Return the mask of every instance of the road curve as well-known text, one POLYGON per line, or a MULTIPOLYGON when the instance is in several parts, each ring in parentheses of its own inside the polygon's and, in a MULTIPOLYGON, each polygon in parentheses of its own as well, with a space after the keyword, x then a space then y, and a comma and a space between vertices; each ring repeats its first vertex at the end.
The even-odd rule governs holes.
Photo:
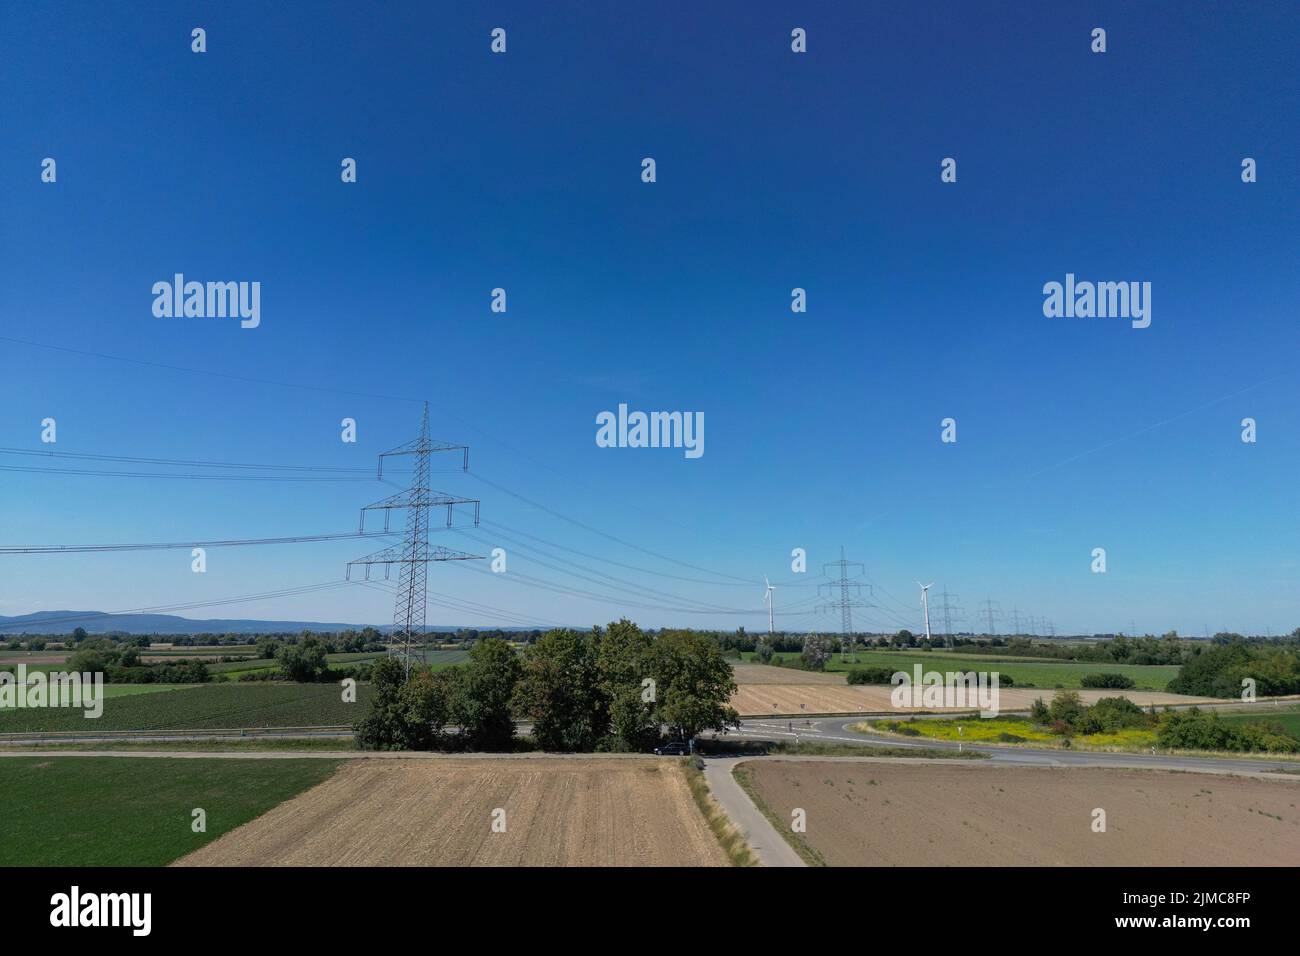
POLYGON ((1275 759, 1204 757, 1170 754, 1143 754, 1077 751, 956 743, 934 740, 920 741, 877 733, 863 733, 850 730, 851 725, 864 722, 862 717, 842 717, 796 720, 746 720, 739 731, 728 735, 747 739, 788 740, 859 745, 867 748, 883 746, 910 749, 966 750, 990 755, 988 762, 1013 765, 1082 766, 1104 766, 1212 772, 1261 772, 1278 769, 1300 770, 1300 763, 1275 759))

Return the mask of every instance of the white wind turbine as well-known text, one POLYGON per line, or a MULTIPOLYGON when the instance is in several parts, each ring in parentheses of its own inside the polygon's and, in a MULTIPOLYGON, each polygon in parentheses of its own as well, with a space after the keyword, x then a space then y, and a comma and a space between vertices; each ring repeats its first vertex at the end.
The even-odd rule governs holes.
POLYGON ((929 614, 928 613, 928 589, 933 586, 934 581, 929 584, 922 584, 918 581, 916 582, 921 589, 921 593, 924 612, 924 623, 926 640, 928 645, 931 638, 929 614))
POLYGON ((764 600, 768 607, 769 615, 769 639, 773 634, 773 593, 776 587, 772 585, 765 574, 765 584, 766 588, 764 600))

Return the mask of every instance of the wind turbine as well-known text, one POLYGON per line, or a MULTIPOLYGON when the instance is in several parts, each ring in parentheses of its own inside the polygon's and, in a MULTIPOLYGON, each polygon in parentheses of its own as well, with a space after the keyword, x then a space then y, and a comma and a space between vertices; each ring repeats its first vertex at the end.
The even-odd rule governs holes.
POLYGON ((765 574, 765 584, 766 588, 764 600, 768 606, 769 614, 769 639, 773 634, 773 593, 776 587, 772 585, 765 574))
POLYGON ((927 644, 929 644, 931 638, 929 614, 928 613, 928 589, 933 586, 934 581, 929 584, 921 584, 918 579, 917 583, 921 590, 924 613, 924 619, 925 633, 927 644))

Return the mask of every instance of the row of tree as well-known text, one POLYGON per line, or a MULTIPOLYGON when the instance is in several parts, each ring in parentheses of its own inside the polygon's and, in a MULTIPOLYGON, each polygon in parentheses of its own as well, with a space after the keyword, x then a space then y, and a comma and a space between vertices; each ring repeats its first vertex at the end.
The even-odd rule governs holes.
POLYGON ((534 741, 542 750, 566 752, 642 751, 656 744, 665 732, 673 739, 689 740, 707 729, 720 730, 739 719, 728 703, 736 688, 731 669, 716 643, 697 631, 665 631, 649 634, 627 619, 588 631, 550 630, 520 653, 500 638, 476 641, 465 664, 438 670, 417 666, 408 679, 396 658, 383 658, 372 670, 375 694, 369 712, 356 725, 358 744, 371 749, 437 749, 508 750, 514 746, 515 720, 531 721, 534 741))

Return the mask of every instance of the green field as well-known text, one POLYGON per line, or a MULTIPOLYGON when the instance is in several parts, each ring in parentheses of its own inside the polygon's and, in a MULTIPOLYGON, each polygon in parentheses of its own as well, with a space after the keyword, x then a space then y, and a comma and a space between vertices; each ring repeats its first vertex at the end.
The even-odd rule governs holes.
MULTIPOLYGON (((279 670, 279 665, 274 659, 258 658, 252 657, 244 660, 229 662, 211 663, 207 665, 209 673, 215 681, 230 680, 238 680, 242 674, 258 672, 274 672, 279 670)), ((350 652, 326 654, 327 663, 332 667, 363 662, 373 662, 383 655, 378 652, 350 652)))
POLYGON ((162 866, 198 848, 330 777, 340 761, 324 758, 257 760, 187 758, 47 757, 0 757, 0 866, 162 866), (192 810, 202 808, 206 814, 206 833, 192 832, 192 810))
POLYGON ((1264 723, 1281 725, 1289 735, 1300 738, 1300 705, 1285 705, 1272 709, 1256 710, 1251 712, 1233 713, 1220 713, 1220 717, 1225 723, 1238 724, 1264 723))
MULTIPOLYGON (((1058 687, 1078 689, 1083 675, 1095 673, 1118 673, 1133 678, 1137 689, 1164 690, 1170 680, 1177 676, 1180 667, 1173 665, 1135 665, 1026 660, 1022 658, 1002 657, 945 652, 860 650, 845 663, 838 652, 827 662, 826 669, 833 672, 846 671, 855 667, 882 666, 910 672, 916 663, 930 670, 995 670, 1011 676, 1015 686, 1051 689, 1058 687)), ((799 654, 795 652, 780 652, 773 659, 798 660, 799 654)), ((754 662, 754 653, 748 652, 743 655, 745 662, 754 662)))
POLYGON ((425 647, 424 652, 424 662, 428 664, 432 670, 440 670, 455 665, 465 663, 469 657, 469 652, 465 650, 444 650, 425 647))
POLYGON ((349 725, 364 713, 373 690, 372 684, 357 684, 357 703, 343 703, 338 683, 298 684, 274 682, 195 684, 186 688, 155 693, 140 693, 106 699, 101 718, 87 719, 79 708, 8 709, 0 711, 0 733, 62 731, 167 730, 326 726, 349 725))

